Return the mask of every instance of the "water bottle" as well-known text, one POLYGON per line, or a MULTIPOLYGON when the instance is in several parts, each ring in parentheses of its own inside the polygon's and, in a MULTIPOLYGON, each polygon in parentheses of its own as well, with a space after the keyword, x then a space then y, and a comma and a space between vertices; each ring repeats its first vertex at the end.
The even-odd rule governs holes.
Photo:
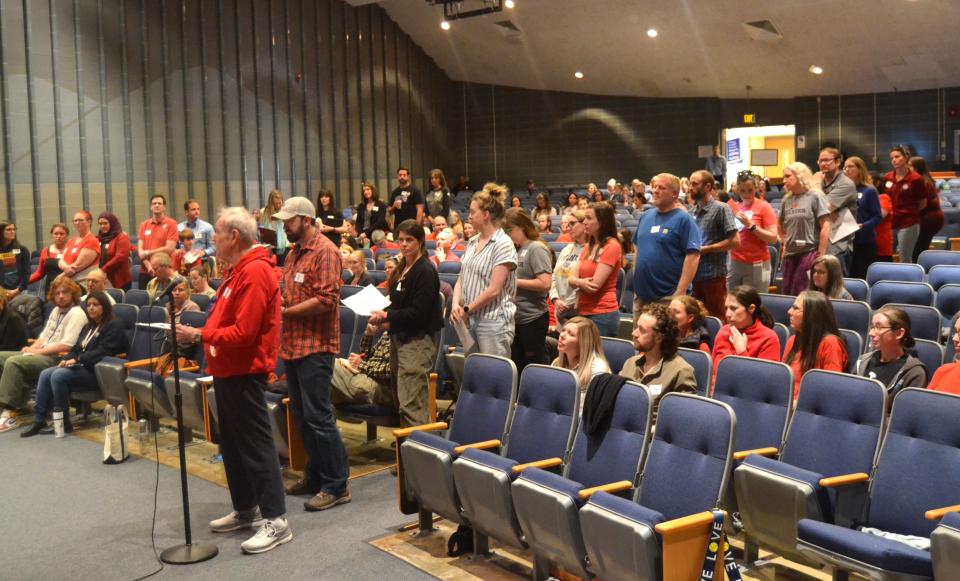
POLYGON ((65 436, 64 425, 64 412, 60 408, 56 408, 53 412, 53 419, 55 436, 58 438, 62 438, 65 436))
POLYGON ((149 426, 147 420, 142 418, 137 421, 138 428, 137 435, 138 443, 141 453, 144 451, 144 441, 148 438, 149 434, 149 426))

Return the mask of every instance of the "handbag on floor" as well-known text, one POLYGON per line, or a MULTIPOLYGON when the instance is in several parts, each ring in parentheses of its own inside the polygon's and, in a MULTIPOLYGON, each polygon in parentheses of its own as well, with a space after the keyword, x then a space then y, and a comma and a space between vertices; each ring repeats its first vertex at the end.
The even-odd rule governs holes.
POLYGON ((124 405, 115 406, 109 405, 104 410, 105 422, 104 435, 103 464, 119 464, 128 458, 129 454, 127 447, 126 432, 129 422, 129 418, 124 405))

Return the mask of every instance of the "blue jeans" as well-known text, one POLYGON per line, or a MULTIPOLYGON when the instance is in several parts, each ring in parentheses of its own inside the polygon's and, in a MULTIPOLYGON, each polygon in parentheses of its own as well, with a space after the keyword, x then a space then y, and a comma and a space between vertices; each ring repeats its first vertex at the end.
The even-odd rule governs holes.
POLYGON ((511 355, 511 349, 515 334, 515 325, 514 320, 508 320, 500 318, 490 320, 469 318, 469 328, 476 342, 474 350, 466 354, 479 353, 501 356, 509 359, 511 355))
POLYGON ((598 328, 601 336, 608 337, 617 337, 619 326, 620 315, 619 311, 613 311, 608 313, 585 315, 586 317, 594 322, 598 328))
POLYGON ((43 370, 39 376, 34 413, 34 421, 38 423, 44 422, 47 414, 54 409, 67 410, 69 405, 70 392, 98 390, 98 384, 94 373, 82 366, 64 368, 52 367, 43 370))
POLYGON ((337 496, 346 490, 349 473, 349 460, 334 415, 330 397, 335 356, 330 353, 314 353, 303 358, 284 361, 289 389, 290 409, 300 428, 303 443, 308 459, 304 477, 309 484, 319 487, 321 491, 337 496))

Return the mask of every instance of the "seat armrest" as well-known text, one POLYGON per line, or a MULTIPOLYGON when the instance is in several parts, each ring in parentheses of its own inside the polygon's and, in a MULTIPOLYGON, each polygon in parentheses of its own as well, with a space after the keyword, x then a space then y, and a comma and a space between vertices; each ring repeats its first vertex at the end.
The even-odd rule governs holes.
POLYGON ((199 366, 189 366, 184 368, 180 369, 181 372, 187 372, 194 373, 199 371, 199 366))
POLYGON ((657 524, 654 529, 660 535, 662 546, 661 560, 663 581, 679 581, 700 578, 708 543, 717 543, 718 552, 712 578, 723 579, 723 571, 725 543, 723 539, 723 526, 716 527, 713 512, 705 511, 657 524))
POLYGON ((513 474, 519 474, 527 468, 536 468, 545 469, 554 468, 562 465, 562 459, 557 457, 520 464, 513 466, 512 469, 513 474))
POLYGON ((600 492, 617 493, 632 489, 632 482, 624 480, 580 490, 578 494, 580 498, 585 500, 590 498, 595 493, 600 492))
POLYGON ((126 362, 123 366, 127 369, 132 369, 145 367, 150 366, 156 363, 160 359, 156 357, 154 358, 149 358, 126 362))
POLYGON ((501 446, 501 440, 488 440, 475 443, 462 445, 454 448, 454 454, 459 455, 471 448, 485 450, 497 448, 501 446))
POLYGON ((673 535, 678 535, 689 532, 703 529, 707 525, 712 525, 714 521, 714 515, 710 510, 678 518, 655 525, 656 532, 666 539, 673 535))
POLYGON ((949 512, 960 512, 960 505, 953 505, 951 506, 929 510, 924 513, 925 518, 929 520, 939 520, 949 512))
POLYGON ((394 430, 393 434, 395 438, 405 438, 410 436, 414 431, 438 431, 447 429, 448 425, 446 422, 437 422, 433 423, 416 426, 394 430))
POLYGON ((778 452, 778 448, 774 447, 768 447, 762 448, 734 452, 733 457, 733 461, 741 461, 754 454, 770 457, 776 456, 778 452))
POLYGON ((821 478, 819 481, 820 486, 829 488, 833 488, 855 484, 864 483, 869 480, 869 475, 865 473, 853 473, 843 475, 821 478))

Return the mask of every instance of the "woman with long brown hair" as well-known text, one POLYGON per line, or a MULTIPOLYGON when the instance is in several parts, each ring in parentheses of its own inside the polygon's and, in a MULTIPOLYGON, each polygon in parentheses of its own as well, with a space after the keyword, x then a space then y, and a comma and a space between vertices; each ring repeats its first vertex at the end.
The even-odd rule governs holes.
POLYGON ((622 264, 622 248, 618 239, 613 207, 607 201, 588 205, 584 219, 584 226, 588 237, 588 242, 582 253, 577 274, 569 277, 568 282, 571 287, 578 289, 577 310, 578 314, 590 318, 597 324, 602 336, 615 337, 619 326, 619 303, 616 296, 618 274, 622 264))
POLYGON ((365 247, 369 247, 375 231, 386 232, 388 228, 386 220, 386 207, 384 202, 380 199, 375 185, 364 180, 361 185, 361 199, 355 208, 356 228, 358 232, 358 241, 365 247))
POLYGON ((924 157, 914 156, 909 159, 909 167, 923 178, 926 188, 926 204, 920 215, 920 230, 916 245, 914 249, 911 262, 916 263, 921 252, 929 248, 933 238, 939 230, 943 227, 945 219, 935 181, 931 175, 924 157))
POLYGON ((443 171, 439 169, 431 169, 428 175, 429 190, 425 195, 426 214, 433 217, 441 216, 449 221, 449 215, 450 205, 452 197, 443 171))
POLYGON ((795 333, 788 339, 784 352, 783 361, 793 369, 795 382, 794 391, 794 401, 798 397, 800 384, 803 374, 812 369, 846 372, 849 355, 839 330, 831 303, 824 294, 818 291, 806 290, 798 295, 789 310, 790 323, 795 333))
POLYGON ((553 252, 540 238, 539 233, 530 217, 524 209, 511 208, 506 211, 503 223, 503 229, 511 239, 517 249, 518 265, 516 270, 517 290, 516 295, 515 334, 511 349, 512 357, 517 366, 518 374, 528 364, 536 363, 541 364, 546 363, 545 339, 549 324, 549 315, 547 307, 547 296, 552 282, 553 252))

